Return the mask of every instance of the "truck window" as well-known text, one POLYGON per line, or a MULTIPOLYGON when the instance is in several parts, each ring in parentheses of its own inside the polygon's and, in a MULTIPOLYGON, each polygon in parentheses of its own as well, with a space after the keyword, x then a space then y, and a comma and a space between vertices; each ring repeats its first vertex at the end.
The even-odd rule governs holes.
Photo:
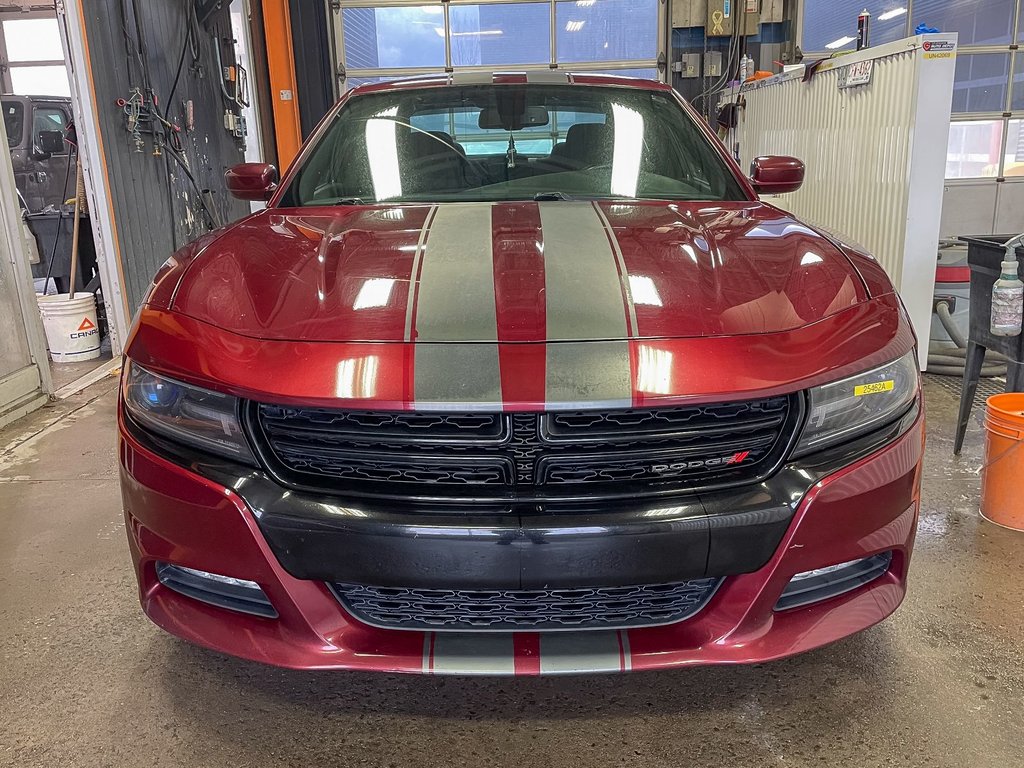
POLYGON ((2 101, 4 115, 4 119, 8 143, 10 147, 16 147, 21 143, 24 127, 24 107, 21 102, 9 101, 2 101))
POLYGON ((63 134, 67 128, 67 118, 66 114, 62 109, 55 107, 35 107, 33 115, 33 126, 32 135, 34 140, 41 131, 59 131, 63 134))

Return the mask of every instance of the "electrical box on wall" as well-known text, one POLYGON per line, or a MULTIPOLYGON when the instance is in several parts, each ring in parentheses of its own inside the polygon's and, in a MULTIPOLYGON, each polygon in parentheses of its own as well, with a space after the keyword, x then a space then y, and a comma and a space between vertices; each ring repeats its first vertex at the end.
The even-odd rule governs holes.
POLYGON ((762 0, 760 14, 762 23, 778 23, 784 21, 784 0, 762 0))
POLYGON ((706 23, 708 0, 672 0, 671 22, 672 28, 681 28, 704 27, 706 23))
POLYGON ((683 78, 696 78, 700 76, 701 60, 701 53, 688 53, 681 56, 681 62, 680 76, 683 78))
POLYGON ((704 54, 704 77, 709 78, 714 78, 722 76, 723 56, 721 52, 708 52, 704 54))
POLYGON ((743 13, 743 5, 746 0, 709 0, 705 22, 705 33, 707 37, 715 37, 730 36, 734 33, 736 15, 743 13))
POLYGON ((761 21, 760 0, 741 0, 740 7, 742 21, 740 33, 747 36, 752 36, 758 34, 761 21))

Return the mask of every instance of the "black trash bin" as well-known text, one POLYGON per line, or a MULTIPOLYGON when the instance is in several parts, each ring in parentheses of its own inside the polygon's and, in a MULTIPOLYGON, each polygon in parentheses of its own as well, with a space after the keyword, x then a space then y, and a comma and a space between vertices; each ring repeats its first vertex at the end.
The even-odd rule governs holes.
MULTIPOLYGON (((36 240, 40 256, 40 263, 32 265, 32 278, 43 278, 47 276, 50 260, 53 254, 53 268, 48 271, 59 293, 65 293, 69 290, 74 220, 73 210, 60 212, 52 212, 29 214, 25 219, 36 240)), ((96 274, 96 257, 92 234, 91 224, 87 216, 83 216, 80 225, 78 267, 79 274, 76 284, 76 291, 84 290, 96 274)))
MULTIPOLYGON (((991 320, 991 296, 993 285, 1001 273, 1001 265, 1006 253, 1005 244, 1016 235, 992 235, 964 236, 959 239, 968 244, 968 263, 970 270, 970 311, 968 343, 957 430, 953 454, 960 454, 970 415, 986 351, 993 350, 1007 357, 1007 392, 1024 392, 1024 334, 1012 337, 993 335, 990 330, 991 320)), ((1024 246, 1018 246, 1016 252, 1018 259, 1024 262, 1024 246)))

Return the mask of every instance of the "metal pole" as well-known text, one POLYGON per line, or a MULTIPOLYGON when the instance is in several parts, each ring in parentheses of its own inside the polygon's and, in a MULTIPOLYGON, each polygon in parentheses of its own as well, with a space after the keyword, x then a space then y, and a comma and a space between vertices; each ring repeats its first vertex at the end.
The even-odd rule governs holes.
POLYGON ((84 180, 81 162, 76 154, 76 191, 70 271, 69 295, 67 300, 71 301, 75 298, 78 266, 78 258, 81 220, 81 211, 84 195, 84 180))

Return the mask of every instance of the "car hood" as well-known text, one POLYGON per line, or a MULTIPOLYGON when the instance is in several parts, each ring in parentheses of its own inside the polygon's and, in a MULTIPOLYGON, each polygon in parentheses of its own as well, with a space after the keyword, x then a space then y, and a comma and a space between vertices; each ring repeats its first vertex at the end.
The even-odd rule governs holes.
POLYGON ((184 274, 175 294, 171 310, 241 335, 265 339, 352 342, 536 342, 698 337, 779 332, 811 324, 869 298, 855 267, 830 240, 781 211, 760 202, 701 204, 554 201, 293 209, 271 209, 238 223, 198 254, 184 274))

